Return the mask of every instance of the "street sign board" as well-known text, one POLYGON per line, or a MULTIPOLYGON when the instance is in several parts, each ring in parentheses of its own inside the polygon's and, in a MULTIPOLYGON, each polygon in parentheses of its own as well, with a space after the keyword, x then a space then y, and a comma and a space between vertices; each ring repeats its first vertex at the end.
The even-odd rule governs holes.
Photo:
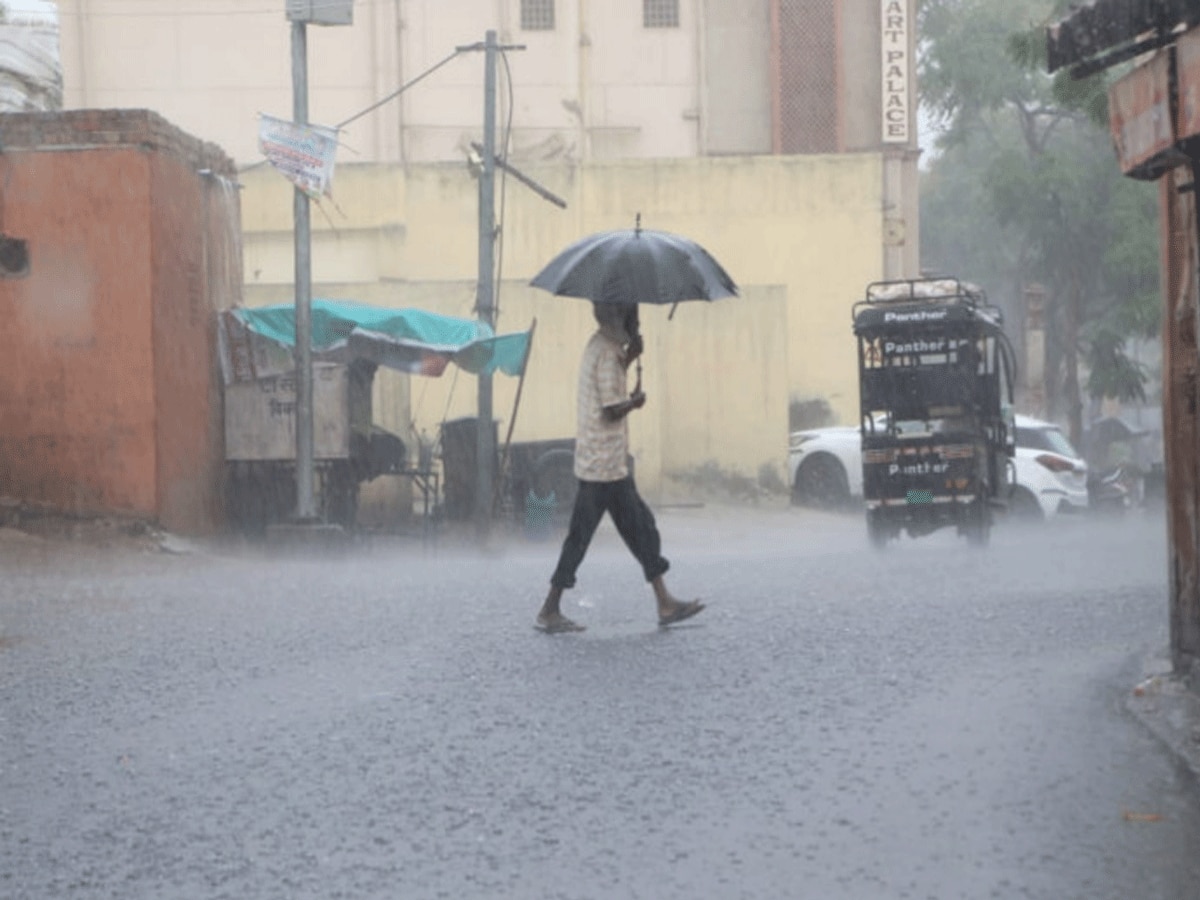
POLYGON ((337 129, 311 124, 300 125, 260 113, 259 132, 259 148, 270 164, 312 199, 330 195, 337 150, 337 129))

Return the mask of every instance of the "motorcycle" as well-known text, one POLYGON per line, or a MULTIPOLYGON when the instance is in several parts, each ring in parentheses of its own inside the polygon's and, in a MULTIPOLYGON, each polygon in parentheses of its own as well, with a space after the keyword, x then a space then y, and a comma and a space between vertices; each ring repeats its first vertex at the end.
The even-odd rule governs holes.
POLYGON ((1120 514, 1141 505, 1144 494, 1144 475, 1132 465, 1119 464, 1089 476, 1088 482, 1089 502, 1092 511, 1100 513, 1115 513, 1120 514))

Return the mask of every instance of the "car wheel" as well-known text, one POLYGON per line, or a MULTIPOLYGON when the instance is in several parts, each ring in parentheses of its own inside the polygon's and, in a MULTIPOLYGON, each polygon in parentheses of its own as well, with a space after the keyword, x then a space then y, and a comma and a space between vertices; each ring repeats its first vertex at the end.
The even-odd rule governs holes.
POLYGON ((1045 521, 1045 514, 1039 502, 1032 492, 1026 488, 1018 486, 1014 490, 1010 498, 1008 508, 1008 519, 1025 524, 1037 524, 1045 521))
POLYGON ((793 504, 833 510, 847 506, 850 498, 848 478, 844 466, 835 458, 825 453, 811 457, 803 461, 797 471, 793 491, 793 504))

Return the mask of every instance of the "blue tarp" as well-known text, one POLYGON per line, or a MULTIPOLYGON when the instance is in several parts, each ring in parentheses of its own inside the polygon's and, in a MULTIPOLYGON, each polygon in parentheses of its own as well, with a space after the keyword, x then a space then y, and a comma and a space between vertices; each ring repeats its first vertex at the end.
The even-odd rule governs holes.
MULTIPOLYGON (((474 374, 489 374, 499 371, 512 376, 520 376, 529 347, 530 331, 496 335, 485 323, 437 314, 417 309, 399 309, 331 299, 312 300, 312 349, 315 359, 334 361, 365 359, 387 367, 414 374, 440 376, 450 362, 474 374)), ((291 303, 272 306, 234 309, 228 312, 250 334, 290 351, 295 345, 295 308, 291 303)))

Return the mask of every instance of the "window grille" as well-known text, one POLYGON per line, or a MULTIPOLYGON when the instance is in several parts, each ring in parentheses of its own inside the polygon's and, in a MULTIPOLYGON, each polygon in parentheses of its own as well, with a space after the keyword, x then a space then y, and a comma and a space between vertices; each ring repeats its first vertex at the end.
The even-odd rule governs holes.
POLYGON ((555 30, 555 11, 554 0, 521 0, 520 7, 520 22, 522 30, 555 30))
POLYGON ((645 28, 679 28, 679 0, 643 0, 643 23, 645 28))
POLYGON ((778 111, 777 149, 784 154, 830 153, 839 151, 838 122, 837 37, 837 0, 779 0, 779 67, 776 84, 778 111))

